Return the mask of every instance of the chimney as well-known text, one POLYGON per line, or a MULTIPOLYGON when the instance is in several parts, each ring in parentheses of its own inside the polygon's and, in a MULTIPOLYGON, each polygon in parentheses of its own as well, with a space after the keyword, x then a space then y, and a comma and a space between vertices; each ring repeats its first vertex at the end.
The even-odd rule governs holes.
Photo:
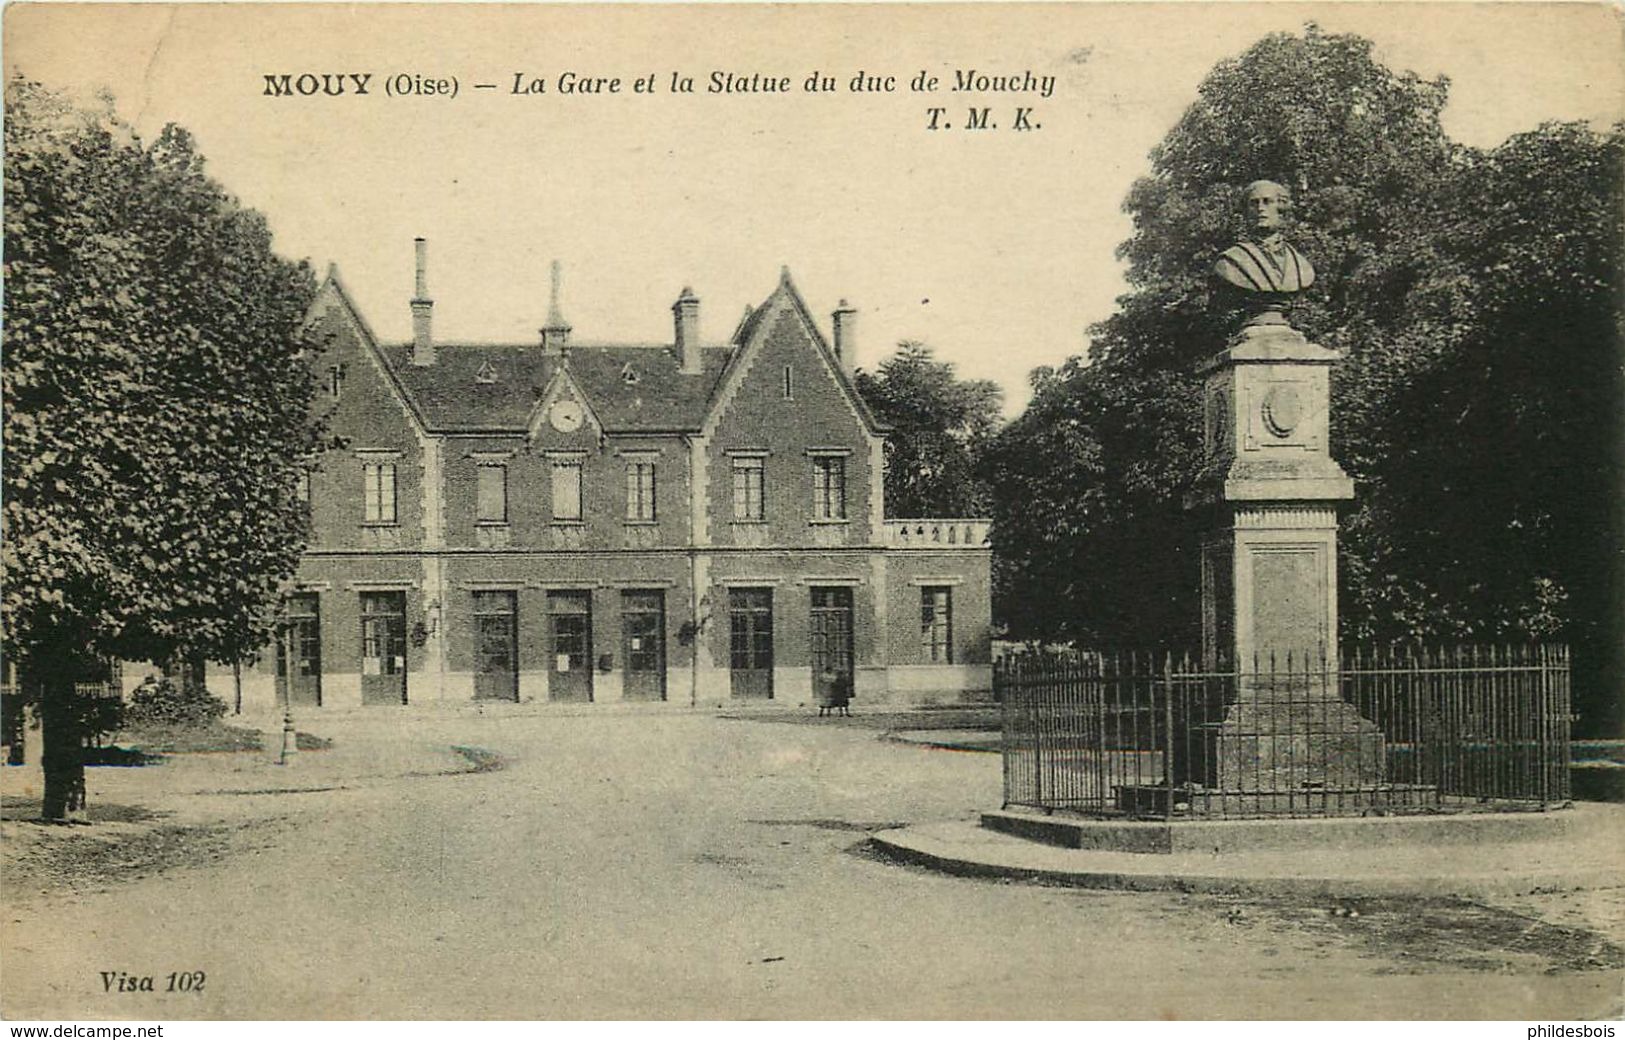
POLYGON ((680 362, 680 373, 688 375, 700 374, 703 370, 702 352, 698 334, 700 302, 690 287, 685 286, 672 308, 675 321, 675 346, 680 362))
POLYGON ((416 271, 415 280, 415 295, 410 302, 413 325, 413 339, 411 360, 414 365, 427 366, 434 364, 436 357, 436 349, 432 338, 431 323, 433 300, 428 297, 426 269, 427 259, 427 243, 423 237, 414 238, 416 271))
POLYGON ((562 316, 561 303, 562 263, 555 259, 551 265, 551 291, 549 308, 545 324, 540 331, 544 355, 562 356, 569 339, 572 327, 562 316))
POLYGON ((850 379, 854 373, 855 333, 854 329, 856 312, 843 297, 832 315, 833 339, 833 348, 843 373, 850 379))

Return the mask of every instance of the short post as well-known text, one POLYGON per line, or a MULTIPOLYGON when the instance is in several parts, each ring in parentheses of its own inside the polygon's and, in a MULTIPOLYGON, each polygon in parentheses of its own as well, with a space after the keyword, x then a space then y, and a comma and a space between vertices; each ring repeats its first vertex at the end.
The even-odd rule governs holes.
POLYGON ((288 765, 290 759, 297 751, 296 733, 291 706, 285 706, 283 719, 281 751, 278 765, 288 765))
POLYGON ((279 765, 289 765, 293 756, 297 753, 296 733, 291 700, 291 691, 293 674, 292 635, 292 627, 291 622, 283 629, 281 653, 284 677, 283 685, 283 718, 281 747, 278 761, 279 765))

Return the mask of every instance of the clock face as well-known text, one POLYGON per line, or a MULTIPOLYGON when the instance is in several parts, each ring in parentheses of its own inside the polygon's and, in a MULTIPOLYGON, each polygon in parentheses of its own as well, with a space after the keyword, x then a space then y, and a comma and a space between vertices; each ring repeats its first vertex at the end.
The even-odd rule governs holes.
POLYGON ((561 400, 553 404, 549 412, 549 420, 552 426, 557 430, 564 433, 572 433, 580 428, 584 418, 582 409, 579 403, 569 400, 561 400))

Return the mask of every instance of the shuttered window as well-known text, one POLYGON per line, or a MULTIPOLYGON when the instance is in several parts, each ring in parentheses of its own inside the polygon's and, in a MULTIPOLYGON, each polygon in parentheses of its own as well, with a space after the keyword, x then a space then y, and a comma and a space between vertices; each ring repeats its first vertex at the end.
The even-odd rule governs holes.
POLYGON ((477 510, 477 521, 483 523, 499 524, 508 522, 507 507, 507 466, 494 464, 485 464, 478 466, 477 510))
POLYGON ((556 460, 552 467, 552 498, 553 520, 558 521, 579 521, 583 518, 582 499, 582 466, 579 460, 556 460))

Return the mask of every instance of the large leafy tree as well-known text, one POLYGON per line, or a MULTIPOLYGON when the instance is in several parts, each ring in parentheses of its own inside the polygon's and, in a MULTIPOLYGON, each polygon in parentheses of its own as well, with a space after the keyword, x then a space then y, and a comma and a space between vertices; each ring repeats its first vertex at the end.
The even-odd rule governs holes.
POLYGON ((83 805, 83 779, 74 685, 105 658, 238 660, 269 639, 277 596, 302 551, 308 517, 297 490, 301 470, 316 453, 321 438, 302 319, 315 291, 309 268, 277 257, 265 222, 210 180, 187 132, 172 125, 147 144, 116 119, 109 108, 81 109, 37 84, 17 77, 6 84, 5 161, 4 569, 3 618, 9 649, 39 695, 44 730, 44 817, 59 820, 83 805))
POLYGON ((915 341, 903 341, 892 356, 881 362, 874 373, 858 372, 855 386, 878 418, 893 428, 887 439, 885 485, 888 515, 903 517, 984 517, 990 505, 990 493, 980 469, 981 456, 1000 423, 1001 390, 989 380, 958 380, 952 363, 936 360, 930 347, 915 341))
POLYGON ((1576 124, 1550 124, 1513 137, 1494 150, 1468 153, 1445 190, 1438 224, 1428 229, 1428 266, 1379 351, 1371 345, 1353 358, 1347 439, 1360 447, 1359 472, 1370 490, 1350 521, 1345 568, 1351 627, 1357 636, 1494 640, 1553 638, 1572 643, 1583 732, 1601 733, 1619 729, 1624 589, 1618 551, 1625 540, 1619 497, 1625 478, 1621 345, 1625 343, 1620 218, 1625 211, 1625 127, 1600 133, 1576 124))
POLYGON ((1289 185, 1297 200, 1294 242, 1313 258, 1321 279, 1295 312, 1293 322, 1324 341, 1359 321, 1375 320, 1366 302, 1383 299, 1404 271, 1385 276, 1395 241, 1405 236, 1436 196, 1434 185, 1455 155, 1438 122, 1445 84, 1394 74, 1371 59, 1369 41, 1311 29, 1303 35, 1274 34, 1209 73, 1195 102, 1151 155, 1151 173, 1134 184, 1124 206, 1134 219, 1134 235, 1119 248, 1131 288, 1112 317, 1092 328, 1089 353, 1038 375, 1029 414, 1011 425, 990 455, 998 494, 994 547, 1008 561, 1000 576, 1040 575, 1043 591, 1033 597, 1025 581, 1001 582, 996 599, 1017 634, 1039 601, 1031 635, 1143 646, 1191 643, 1198 625, 1195 519, 1183 509, 1183 496, 1202 467, 1198 361, 1221 350, 1236 321, 1212 292, 1207 273, 1216 254, 1236 240, 1241 187, 1264 176, 1289 185))
MULTIPOLYGON (((1201 469, 1197 362, 1221 348, 1235 320, 1211 292, 1206 273, 1215 254, 1234 240, 1236 205, 1243 185, 1265 176, 1294 190, 1297 222, 1288 237, 1313 258, 1321 278, 1292 316, 1295 325, 1348 358, 1334 373, 1333 451, 1357 481, 1359 498, 1344 522, 1341 613, 1346 637, 1365 639, 1501 639, 1560 636, 1590 647, 1593 666, 1607 658, 1595 636, 1618 624, 1619 572, 1610 547, 1618 544, 1620 276, 1621 137, 1570 125, 1546 125, 1487 153, 1453 144, 1439 125, 1448 84, 1393 72, 1373 60, 1369 41, 1309 29, 1300 35, 1274 34, 1212 71, 1125 201, 1136 231, 1122 247, 1131 288, 1112 317, 1093 328, 1089 354, 1038 376, 1030 413, 1011 425, 992 452, 999 506, 994 544, 1007 561, 999 600, 1014 625, 1031 598, 1047 604, 1043 617, 1028 618, 1035 636, 1140 643, 1192 642, 1198 617, 1195 519, 1182 508, 1183 494, 1201 469)), ((1617 702, 1613 685, 1592 683, 1593 705, 1617 702)))

